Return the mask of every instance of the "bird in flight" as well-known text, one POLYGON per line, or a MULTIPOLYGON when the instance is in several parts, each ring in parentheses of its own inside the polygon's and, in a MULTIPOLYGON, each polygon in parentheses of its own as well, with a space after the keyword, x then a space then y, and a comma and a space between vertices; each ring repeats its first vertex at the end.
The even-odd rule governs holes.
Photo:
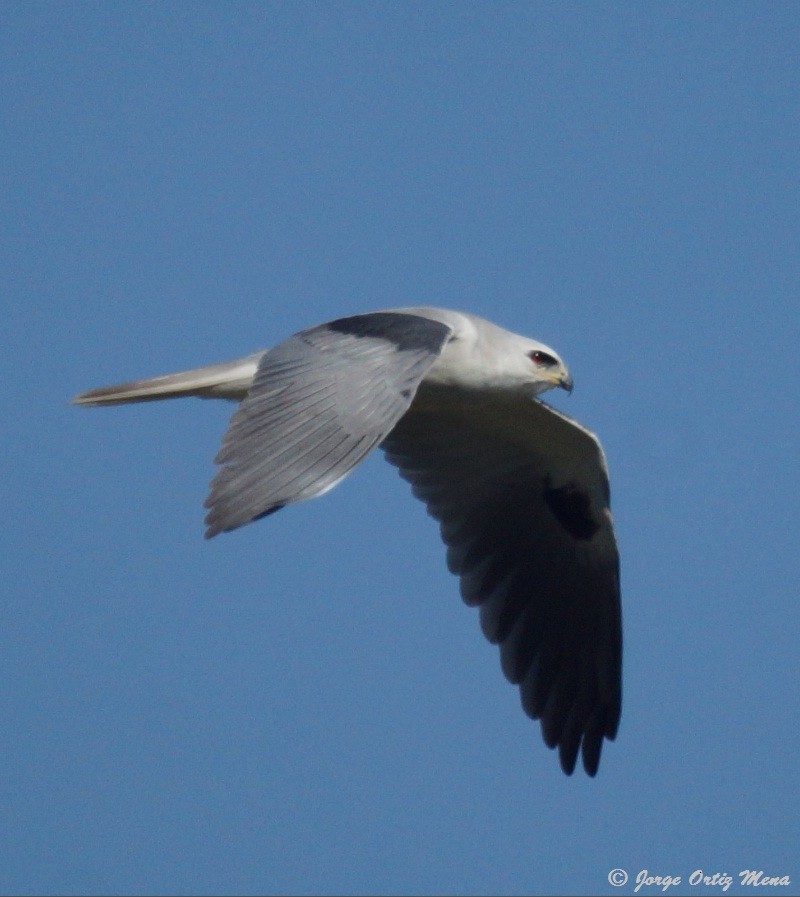
POLYGON ((622 635, 618 554, 611 515, 607 465, 596 436, 537 397, 549 388, 573 389, 567 367, 552 349, 471 314, 422 306, 345 317, 298 333, 277 346, 231 362, 90 391, 75 397, 76 405, 99 406, 191 396, 239 401, 216 459, 219 468, 206 501, 206 537, 233 530, 293 503, 317 497, 335 486, 376 447, 380 447, 440 525, 450 571, 459 576, 463 601, 478 608, 484 636, 499 647, 503 674, 519 687, 524 711, 540 723, 545 744, 559 750, 561 768, 572 775, 580 752, 587 774, 596 775, 604 739, 614 740, 620 719, 622 635))

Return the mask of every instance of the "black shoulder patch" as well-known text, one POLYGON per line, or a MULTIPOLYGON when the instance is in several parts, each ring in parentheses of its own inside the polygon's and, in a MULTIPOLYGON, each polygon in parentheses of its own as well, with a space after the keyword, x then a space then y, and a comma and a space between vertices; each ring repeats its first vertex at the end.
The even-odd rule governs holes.
POLYGON ((331 331, 359 337, 370 337, 394 343, 400 351, 421 350, 438 354, 452 330, 448 325, 418 315, 389 312, 379 312, 338 319, 321 326, 331 331))
POLYGON ((558 488, 552 488, 545 482, 544 497, 546 503, 563 528, 573 537, 580 540, 590 540, 601 526, 592 516, 590 502, 588 495, 570 483, 558 488))

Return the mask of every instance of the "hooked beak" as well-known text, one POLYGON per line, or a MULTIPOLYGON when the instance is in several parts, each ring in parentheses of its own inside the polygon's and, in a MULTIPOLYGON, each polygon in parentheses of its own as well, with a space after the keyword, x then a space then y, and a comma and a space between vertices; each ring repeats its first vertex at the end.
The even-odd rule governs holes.
POLYGON ((569 393, 571 394, 573 390, 573 380, 566 368, 558 381, 558 385, 569 393))

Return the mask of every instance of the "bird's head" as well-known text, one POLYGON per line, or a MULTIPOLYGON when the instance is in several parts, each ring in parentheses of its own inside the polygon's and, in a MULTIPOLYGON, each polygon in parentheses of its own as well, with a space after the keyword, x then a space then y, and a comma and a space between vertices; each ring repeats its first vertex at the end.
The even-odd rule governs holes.
POLYGON ((572 392, 573 381, 565 364, 556 352, 548 346, 535 340, 509 331, 481 318, 443 310, 425 308, 425 312, 435 320, 441 318, 453 330, 442 348, 440 356, 425 377, 426 384, 456 385, 470 388, 517 391, 534 396, 555 387, 560 387, 572 392))
POLYGON ((571 393, 573 388, 573 380, 565 364, 555 352, 547 346, 530 340, 525 350, 529 367, 528 372, 536 389, 537 394, 552 388, 560 387, 571 393))

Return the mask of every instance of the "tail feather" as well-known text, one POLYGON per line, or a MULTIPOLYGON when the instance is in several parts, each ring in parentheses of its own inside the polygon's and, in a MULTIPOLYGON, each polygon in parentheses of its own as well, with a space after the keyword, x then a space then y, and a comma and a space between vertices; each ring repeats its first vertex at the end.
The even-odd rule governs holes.
POLYGON ((100 388, 79 394, 73 400, 74 404, 84 406, 106 406, 192 396, 242 401, 251 385, 263 351, 245 358, 177 373, 100 388))

